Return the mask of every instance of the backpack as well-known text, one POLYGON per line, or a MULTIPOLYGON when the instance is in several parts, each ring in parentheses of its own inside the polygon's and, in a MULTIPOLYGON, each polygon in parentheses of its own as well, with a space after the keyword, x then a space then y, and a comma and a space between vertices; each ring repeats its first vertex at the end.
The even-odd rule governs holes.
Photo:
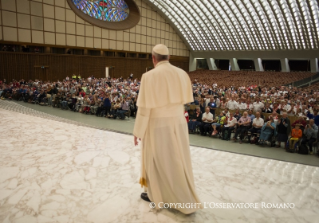
POLYGON ((299 147, 298 153, 300 154, 304 154, 307 155, 309 153, 308 148, 306 144, 301 144, 299 147))

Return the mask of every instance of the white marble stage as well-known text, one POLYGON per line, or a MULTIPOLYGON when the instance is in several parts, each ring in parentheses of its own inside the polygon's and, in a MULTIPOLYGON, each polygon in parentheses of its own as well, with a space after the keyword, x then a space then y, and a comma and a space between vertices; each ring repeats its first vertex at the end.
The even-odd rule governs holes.
POLYGON ((141 188, 138 183, 140 164, 140 151, 138 147, 133 147, 133 136, 89 128, 0 109, 0 222, 7 223, 58 222, 67 223, 95 222, 99 223, 114 222, 203 222, 276 222, 280 223, 309 222, 314 223, 319 221, 319 169, 314 167, 259 158, 211 150, 202 148, 191 147, 193 166, 197 190, 202 202, 227 203, 258 203, 260 207, 255 209, 235 208, 226 209, 218 208, 205 208, 191 215, 187 216, 173 210, 164 209, 156 214, 150 207, 148 203, 140 199, 141 188), (296 207, 289 209, 261 208, 262 202, 274 204, 293 203, 296 207))

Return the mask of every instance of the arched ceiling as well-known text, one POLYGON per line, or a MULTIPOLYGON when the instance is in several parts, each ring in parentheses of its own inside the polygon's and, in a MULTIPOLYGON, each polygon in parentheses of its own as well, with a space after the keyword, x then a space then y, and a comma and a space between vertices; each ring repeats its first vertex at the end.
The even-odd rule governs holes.
POLYGON ((188 43, 190 50, 195 51, 252 51, 293 50, 304 50, 319 49, 319 9, 318 0, 145 0, 162 12, 178 30, 184 40, 188 43))

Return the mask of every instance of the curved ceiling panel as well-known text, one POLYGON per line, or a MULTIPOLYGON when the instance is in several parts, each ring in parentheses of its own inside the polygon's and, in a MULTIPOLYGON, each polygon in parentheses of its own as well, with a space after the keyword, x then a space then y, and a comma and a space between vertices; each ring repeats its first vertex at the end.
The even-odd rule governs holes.
POLYGON ((147 0, 159 10, 166 15, 169 20, 174 24, 184 38, 188 43, 191 50, 196 51, 230 51, 237 50, 241 51, 252 50, 300 50, 319 49, 319 8, 317 0, 147 0))

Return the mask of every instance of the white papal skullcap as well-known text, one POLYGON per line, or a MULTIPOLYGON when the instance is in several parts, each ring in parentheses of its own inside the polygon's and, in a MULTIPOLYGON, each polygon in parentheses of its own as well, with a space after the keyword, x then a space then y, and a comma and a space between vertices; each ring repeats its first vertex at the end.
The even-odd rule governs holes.
POLYGON ((161 55, 169 55, 169 51, 167 47, 168 46, 166 46, 163 44, 159 44, 157 45, 153 48, 153 52, 161 55))

